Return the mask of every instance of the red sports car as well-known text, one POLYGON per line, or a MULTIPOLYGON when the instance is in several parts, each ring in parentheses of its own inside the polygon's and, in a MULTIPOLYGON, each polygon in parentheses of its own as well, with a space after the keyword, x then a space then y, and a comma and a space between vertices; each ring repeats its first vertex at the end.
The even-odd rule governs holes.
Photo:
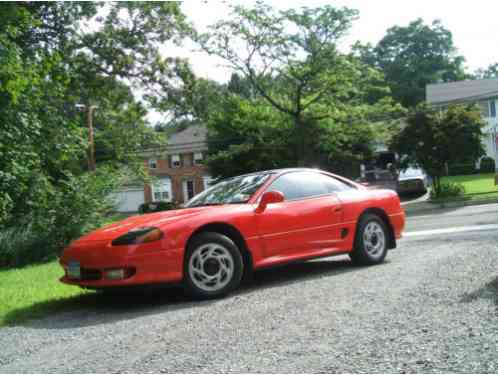
POLYGON ((384 259, 388 249, 394 249, 404 227, 405 216, 396 193, 390 190, 368 190, 363 186, 342 177, 315 169, 286 169, 253 173, 227 179, 215 185, 196 196, 181 209, 132 217, 93 232, 71 243, 65 250, 60 260, 65 272, 61 282, 97 289, 110 287, 145 284, 182 282, 190 294, 199 298, 210 298, 224 295, 238 286, 245 272, 290 262, 347 253, 354 263, 367 265, 381 263, 384 259))

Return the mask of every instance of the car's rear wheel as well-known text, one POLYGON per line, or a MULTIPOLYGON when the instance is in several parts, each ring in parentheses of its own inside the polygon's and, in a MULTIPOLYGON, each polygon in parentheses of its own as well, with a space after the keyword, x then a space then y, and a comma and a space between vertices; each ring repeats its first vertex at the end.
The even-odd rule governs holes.
POLYGON ((226 236, 218 233, 206 232, 198 235, 192 240, 186 254, 184 268, 184 283, 188 293, 196 298, 204 299, 222 297, 237 287, 240 283, 243 273, 244 266, 242 256, 240 251, 234 242, 226 236))
POLYGON ((361 217, 358 223, 356 233, 353 251, 349 255, 354 263, 362 265, 371 265, 383 262, 387 254, 388 240, 388 233, 385 222, 378 216, 374 214, 366 214, 361 217))

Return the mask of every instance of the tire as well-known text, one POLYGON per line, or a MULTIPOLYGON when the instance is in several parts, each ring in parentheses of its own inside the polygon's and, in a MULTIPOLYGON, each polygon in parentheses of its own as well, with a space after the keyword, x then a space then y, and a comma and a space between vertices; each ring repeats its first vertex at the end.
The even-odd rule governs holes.
POLYGON ((218 233, 210 232, 204 232, 194 237, 186 252, 184 264, 184 285, 186 290, 189 295, 197 299, 207 299, 218 298, 226 295, 239 286, 244 270, 244 264, 240 249, 237 246, 229 237, 218 233))
POLYGON ((374 214, 367 214, 360 217, 357 227, 354 244, 354 248, 349 255, 353 263, 360 265, 372 265, 382 263, 387 255, 387 249, 389 237, 385 222, 378 216, 374 214))

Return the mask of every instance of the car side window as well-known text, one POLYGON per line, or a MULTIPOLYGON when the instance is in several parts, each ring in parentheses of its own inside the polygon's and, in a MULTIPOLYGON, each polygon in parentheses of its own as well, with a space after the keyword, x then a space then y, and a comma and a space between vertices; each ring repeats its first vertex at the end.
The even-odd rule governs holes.
POLYGON ((341 181, 331 176, 326 175, 318 173, 320 175, 319 179, 321 179, 327 188, 327 189, 329 193, 333 193, 353 189, 353 187, 344 182, 341 181))
POLYGON ((330 176, 328 176, 318 172, 291 172, 281 176, 273 182, 267 190, 267 191, 271 191, 275 190, 283 193, 286 200, 292 200, 328 194, 351 189, 352 187, 330 176))
POLYGON ((283 175, 273 182, 267 191, 277 190, 284 194, 285 200, 291 200, 327 194, 328 190, 326 186, 320 178, 317 179, 317 174, 310 172, 292 172, 283 175))
POLYGON ((279 177, 270 185, 267 191, 279 191, 284 194, 285 200, 289 200, 296 199, 301 197, 301 190, 299 184, 296 183, 296 179, 293 173, 289 173, 279 177))

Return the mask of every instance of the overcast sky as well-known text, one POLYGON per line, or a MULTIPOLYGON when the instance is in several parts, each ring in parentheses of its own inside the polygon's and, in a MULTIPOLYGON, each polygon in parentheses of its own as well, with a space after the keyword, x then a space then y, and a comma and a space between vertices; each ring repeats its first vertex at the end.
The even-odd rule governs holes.
MULTIPOLYGON (((453 33, 454 42, 460 54, 465 56, 470 71, 498 62, 498 0, 451 1, 447 0, 339 0, 333 1, 311 0, 289 0, 285 1, 267 0, 266 2, 279 9, 298 8, 303 6, 314 7, 329 4, 339 6, 346 6, 359 10, 360 18, 354 23, 349 35, 344 42, 344 50, 356 41, 376 43, 382 38, 389 27, 396 25, 406 25, 411 21, 421 17, 427 22, 431 22, 435 19, 441 19, 444 26, 453 33)), ((192 0, 183 2, 182 9, 193 24, 202 32, 206 26, 220 19, 225 19, 229 17, 229 4, 243 2, 215 1, 196 1, 192 0)), ((229 72, 219 67, 222 61, 185 49, 175 51, 169 50, 168 53, 177 52, 183 56, 188 56, 197 74, 203 77, 226 82, 229 78, 229 72)), ((244 5, 250 5, 252 1, 244 1, 244 5)))

